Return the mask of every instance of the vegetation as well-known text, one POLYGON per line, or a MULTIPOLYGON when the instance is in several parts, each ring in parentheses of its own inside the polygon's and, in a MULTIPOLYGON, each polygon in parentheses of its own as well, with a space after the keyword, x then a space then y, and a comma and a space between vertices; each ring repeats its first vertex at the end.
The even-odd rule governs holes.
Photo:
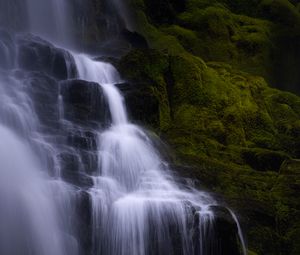
MULTIPOLYGON (((300 138, 300 97, 290 92, 284 92, 277 88, 286 88, 293 92, 299 92, 300 77, 295 71, 300 65, 300 50, 295 49, 299 46, 300 5, 299 1, 277 0, 241 0, 237 1, 223 0, 132 0, 131 4, 136 20, 136 29, 148 42, 150 49, 135 49, 122 58, 118 65, 124 77, 132 83, 137 84, 159 103, 158 111, 152 113, 159 118, 157 122, 147 123, 167 140, 176 155, 175 162, 182 175, 198 179, 201 186, 207 188, 224 197, 227 202, 240 213, 248 236, 250 254, 267 255, 288 254, 293 255, 300 254, 300 202, 297 196, 300 186, 300 138), (284 44, 293 39, 293 43, 284 44)), ((152 120, 154 116, 146 116, 152 120)))

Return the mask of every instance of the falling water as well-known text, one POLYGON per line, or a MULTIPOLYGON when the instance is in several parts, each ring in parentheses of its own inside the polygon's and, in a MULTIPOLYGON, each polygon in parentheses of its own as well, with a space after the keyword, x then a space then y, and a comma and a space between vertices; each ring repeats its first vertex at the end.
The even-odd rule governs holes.
POLYGON ((237 217, 236 215, 231 209, 227 208, 228 209, 230 213, 237 225, 238 231, 238 235, 241 243, 243 254, 246 255, 247 253, 247 249, 246 244, 244 239, 244 235, 241 227, 237 217))
MULTIPOLYGON (((222 254, 219 249, 215 231, 215 223, 216 216, 213 209, 217 204, 209 194, 194 189, 192 185, 175 177, 171 168, 160 154, 146 130, 130 122, 127 113, 124 99, 116 86, 123 81, 117 71, 111 64, 93 60, 92 56, 56 47, 63 44, 65 49, 73 39, 72 30, 71 6, 69 1, 47 0, 28 0, 24 11, 24 1, 14 0, 14 5, 4 0, 0 0, 0 4, 6 8, 8 13, 20 12, 27 24, 27 30, 38 36, 21 34, 14 24, 8 24, 0 19, 0 25, 15 31, 11 34, 4 31, 0 33, 0 88, 0 163, 0 253, 4 255, 160 255, 168 254, 181 255, 213 255, 222 254), (104 114, 107 105, 109 114, 104 114), (46 38, 50 43, 38 37, 46 38)), ((236 216, 231 213, 242 242, 244 255, 246 251, 240 228, 236 216)), ((120 12, 124 7, 119 0, 114 2, 120 12)), ((1 10, 0 14, 4 15, 5 10, 1 10)))
POLYGON ((144 130, 139 127, 128 122, 123 98, 118 91, 114 84, 120 83, 120 78, 112 65, 93 61, 85 56, 74 56, 80 78, 99 83, 103 90, 109 105, 112 121, 111 127, 99 134, 98 145, 99 168, 94 177, 94 185, 89 191, 92 198, 92 209, 94 250, 95 254, 146 255, 151 251, 155 254, 178 254, 173 250, 174 244, 180 249, 182 254, 207 254, 208 251, 217 253, 207 241, 207 236, 213 237, 213 221, 214 215, 210 207, 217 204, 208 194, 188 188, 179 188, 174 179, 167 163, 162 159, 144 130), (199 230, 199 244, 195 244, 192 238, 191 227, 194 223, 196 217, 198 226, 193 226, 199 230))
POLYGON ((33 33, 60 44, 62 43, 69 44, 72 37, 70 30, 72 27, 72 22, 69 3, 68 1, 54 0, 27 0, 27 5, 29 20, 29 31, 33 33))

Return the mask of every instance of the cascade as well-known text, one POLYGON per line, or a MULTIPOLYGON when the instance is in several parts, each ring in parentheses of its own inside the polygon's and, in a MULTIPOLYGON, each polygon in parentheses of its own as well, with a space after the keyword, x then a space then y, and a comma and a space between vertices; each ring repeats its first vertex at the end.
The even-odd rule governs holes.
MULTIPOLYGON (((231 217, 234 227, 235 235, 239 236, 241 249, 236 242, 232 255, 246 254, 245 242, 236 216, 230 209, 221 208, 210 194, 196 189, 187 181, 175 175, 170 165, 162 156, 146 130, 130 122, 127 112, 125 99, 116 85, 123 82, 118 72, 112 64, 94 60, 94 56, 76 52, 70 45, 74 45, 74 6, 68 0, 28 0, 24 9, 24 2, 15 0, 14 5, 8 0, 0 0, 0 5, 5 9, 0 11, 0 25, 4 28, 0 32, 0 91, 0 224, 0 253, 6 255, 161 255, 167 254, 182 255, 219 255, 228 254, 223 249, 223 243, 218 232, 218 210, 231 217), (5 13, 20 13, 26 28, 7 23, 4 17, 5 13)), ((114 0, 118 12, 125 12, 123 2, 114 0)))

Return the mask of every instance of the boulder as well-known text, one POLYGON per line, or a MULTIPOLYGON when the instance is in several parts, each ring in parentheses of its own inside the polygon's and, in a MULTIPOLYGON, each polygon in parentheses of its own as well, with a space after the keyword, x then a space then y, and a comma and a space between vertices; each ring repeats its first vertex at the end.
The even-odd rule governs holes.
POLYGON ((154 126, 158 126, 159 122, 159 102, 152 92, 150 88, 140 83, 124 83, 115 85, 122 91, 122 93, 125 98, 126 106, 129 113, 130 118, 135 122, 145 125, 154 126))
POLYGON ((76 75, 76 66, 73 58, 71 54, 65 50, 58 48, 46 41, 38 37, 31 35, 27 35, 23 36, 19 36, 18 41, 18 59, 19 67, 25 70, 34 71, 39 71, 44 72, 49 75, 57 79, 63 79, 74 78, 76 75))
POLYGON ((212 206, 211 208, 214 213, 214 233, 216 242, 214 249, 218 250, 220 255, 243 255, 242 249, 242 245, 238 235, 238 228, 237 223, 234 219, 230 211, 226 207, 220 206, 212 206))
POLYGON ((108 107, 103 94, 103 91, 100 85, 96 83, 79 80, 66 80, 60 82, 60 92, 62 96, 64 107, 64 118, 75 123, 79 123, 84 126, 97 126, 104 125, 109 123, 109 118, 108 107))

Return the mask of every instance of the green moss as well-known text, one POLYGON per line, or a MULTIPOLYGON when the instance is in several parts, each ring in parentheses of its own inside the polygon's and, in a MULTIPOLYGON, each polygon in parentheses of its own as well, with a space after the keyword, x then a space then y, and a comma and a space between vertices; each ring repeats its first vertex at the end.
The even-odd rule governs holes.
POLYGON ((259 226, 255 228, 249 233, 249 235, 253 241, 253 246, 258 253, 259 254, 280 254, 278 251, 280 247, 280 242, 278 242, 278 237, 270 227, 259 226))
POLYGON ((202 52, 202 42, 195 31, 188 29, 182 27, 177 25, 173 25, 171 26, 163 27, 161 30, 163 33, 176 37, 177 39, 187 52, 200 56, 202 52))
POLYGON ((159 103, 159 111, 160 127, 162 130, 167 129, 170 123, 170 110, 168 96, 167 91, 167 87, 164 75, 169 68, 169 57, 166 55, 154 50, 150 50, 146 51, 135 50, 125 56, 119 64, 119 70, 127 80, 141 84, 145 86, 145 84, 149 84, 150 90, 154 96, 158 99, 159 103))
POLYGON ((185 9, 175 13, 174 22, 154 22, 146 15, 148 7, 140 3, 137 8, 138 30, 148 41, 152 50, 133 51, 123 58, 123 76, 129 80, 143 85, 140 89, 150 88, 160 104, 160 131, 176 154, 175 163, 192 166, 178 168, 182 175, 199 180, 202 185, 223 196, 231 207, 237 209, 244 217, 250 250, 258 254, 297 254, 296 235, 298 234, 295 219, 299 218, 299 202, 297 198, 297 189, 299 182, 298 168, 290 163, 291 158, 300 157, 300 108, 299 97, 289 93, 270 88, 267 82, 273 76, 271 71, 278 45, 276 37, 285 35, 281 31, 286 26, 295 27, 291 31, 296 30, 296 26, 288 24, 298 19, 291 5, 281 0, 267 1, 187 0, 185 9), (280 11, 279 17, 272 16, 280 11), (285 15, 292 12, 291 18, 285 15), (285 7, 275 9, 276 5, 285 7))
POLYGON ((191 57, 186 55, 178 56, 171 57, 170 62, 170 71, 172 75, 173 84, 171 94, 172 99, 172 103, 175 107, 184 103, 196 104, 200 104, 202 99, 201 95, 202 87, 202 70, 205 65, 199 66, 199 61, 196 60, 195 57, 191 57))
POLYGON ((134 13, 137 26, 135 28, 139 33, 145 37, 151 47, 151 48, 156 49, 163 50, 168 53, 173 54, 184 53, 185 51, 183 47, 174 36, 168 35, 165 34, 158 29, 150 23, 149 22, 144 12, 138 9, 134 13))
POLYGON ((248 250, 247 253, 248 251, 248 255, 258 255, 258 254, 252 251, 248 250))
POLYGON ((268 67, 268 60, 272 44, 270 39, 272 27, 272 23, 262 20, 256 19, 241 15, 234 14, 227 9, 220 5, 215 6, 210 6, 203 9, 195 8, 180 15, 180 19, 183 26, 198 32, 198 38, 200 38, 197 54, 206 60, 223 61, 229 62, 243 68, 248 71, 262 75, 266 75, 268 67))

